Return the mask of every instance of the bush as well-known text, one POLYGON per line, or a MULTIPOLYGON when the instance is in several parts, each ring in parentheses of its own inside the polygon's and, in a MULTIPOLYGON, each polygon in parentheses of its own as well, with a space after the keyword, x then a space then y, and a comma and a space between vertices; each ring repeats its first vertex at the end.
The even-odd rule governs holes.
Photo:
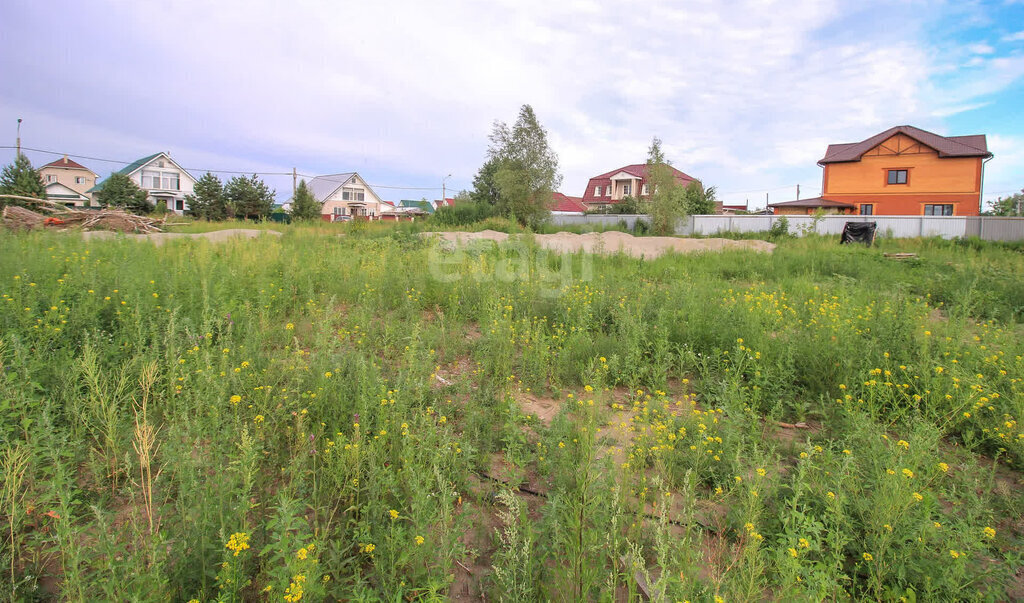
POLYGON ((495 207, 491 204, 468 201, 464 201, 452 206, 442 206, 431 216, 431 221, 442 226, 465 226, 485 220, 496 215, 495 207))
POLYGON ((768 232, 769 238, 773 240, 788 238, 792 236, 789 230, 789 222, 787 217, 782 216, 772 224, 768 232))

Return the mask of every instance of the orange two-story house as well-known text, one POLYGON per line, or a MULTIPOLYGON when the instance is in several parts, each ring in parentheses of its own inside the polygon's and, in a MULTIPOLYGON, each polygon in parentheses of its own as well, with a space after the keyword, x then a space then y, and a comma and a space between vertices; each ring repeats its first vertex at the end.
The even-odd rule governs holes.
POLYGON ((894 127, 860 142, 829 145, 824 158, 817 163, 823 168, 822 200, 848 205, 850 213, 865 215, 978 215, 980 210, 984 162, 991 158, 985 135, 945 137, 908 125, 894 127))

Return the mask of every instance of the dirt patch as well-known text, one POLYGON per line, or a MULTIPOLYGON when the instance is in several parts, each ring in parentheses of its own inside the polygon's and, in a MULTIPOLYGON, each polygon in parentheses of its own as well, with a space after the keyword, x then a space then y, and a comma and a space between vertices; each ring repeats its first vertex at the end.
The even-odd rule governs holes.
MULTIPOLYGON (((776 248, 774 244, 760 240, 735 240, 718 238, 700 239, 669 237, 636 237, 627 233, 610 231, 602 233, 590 233, 579 235, 567 232, 545 235, 535 235, 534 240, 542 248, 561 253, 570 253, 581 251, 592 253, 612 253, 621 252, 634 257, 649 259, 656 258, 668 252, 685 253, 744 249, 767 253, 771 253, 776 248)), ((502 242, 509 240, 511 235, 489 230, 474 233, 462 232, 449 232, 423 233, 424 236, 436 236, 449 243, 463 244, 470 241, 487 240, 502 242)))
POLYGON ((561 409, 561 402, 552 398, 542 397, 536 396, 530 393, 522 392, 518 392, 514 394, 516 400, 525 414, 536 417, 543 425, 548 426, 561 409))
POLYGON ((203 233, 164 233, 142 234, 121 234, 108 231, 92 231, 82 232, 83 240, 111 239, 120 236, 131 239, 149 241, 159 246, 170 240, 177 239, 204 239, 211 242, 223 242, 236 237, 255 238, 264 234, 281 237, 282 233, 271 230, 249 229, 227 229, 203 233))
POLYGON ((448 593, 449 601, 485 601, 484 592, 486 585, 485 580, 491 571, 491 559, 495 549, 492 536, 501 525, 493 511, 467 502, 463 507, 463 513, 472 516, 471 528, 459 538, 469 553, 466 558, 457 560, 453 569, 454 577, 448 593))

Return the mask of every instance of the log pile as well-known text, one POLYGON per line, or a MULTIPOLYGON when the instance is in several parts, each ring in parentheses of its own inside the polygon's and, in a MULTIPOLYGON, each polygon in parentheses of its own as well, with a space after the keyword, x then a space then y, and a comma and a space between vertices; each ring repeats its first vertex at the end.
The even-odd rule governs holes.
POLYGON ((163 232, 164 219, 137 215, 118 209, 82 209, 70 208, 51 201, 8 195, 0 196, 33 204, 37 211, 33 211, 20 206, 8 205, 4 208, 2 216, 4 225, 13 230, 30 230, 40 228, 53 228, 62 229, 75 228, 83 230, 107 230, 119 232, 146 233, 163 232))

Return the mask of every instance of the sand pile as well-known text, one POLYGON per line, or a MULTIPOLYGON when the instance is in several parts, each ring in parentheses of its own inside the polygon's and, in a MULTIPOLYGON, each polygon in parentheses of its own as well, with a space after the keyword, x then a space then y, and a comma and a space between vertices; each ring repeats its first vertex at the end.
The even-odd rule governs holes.
MULTIPOLYGON (((609 231, 602 233, 589 233, 581 235, 565 232, 547 235, 535 235, 535 242, 542 248, 562 253, 570 253, 581 251, 592 253, 614 253, 621 252, 631 256, 652 259, 670 251, 682 253, 744 249, 767 253, 771 253, 776 246, 772 243, 761 240, 736 240, 719 238, 699 239, 668 237, 636 237, 627 233, 616 231, 609 231)), ((464 244, 470 241, 487 240, 502 242, 509 240, 510 236, 504 233, 488 230, 477 232, 450 232, 422 233, 426 236, 437 236, 443 240, 455 244, 464 244)))

